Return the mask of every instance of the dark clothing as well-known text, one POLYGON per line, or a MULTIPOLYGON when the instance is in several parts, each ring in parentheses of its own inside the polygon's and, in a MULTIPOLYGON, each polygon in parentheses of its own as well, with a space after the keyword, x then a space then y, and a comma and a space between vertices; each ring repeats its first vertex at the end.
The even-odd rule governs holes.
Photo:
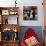
POLYGON ((33 14, 33 19, 35 19, 35 10, 33 10, 32 16, 33 14))

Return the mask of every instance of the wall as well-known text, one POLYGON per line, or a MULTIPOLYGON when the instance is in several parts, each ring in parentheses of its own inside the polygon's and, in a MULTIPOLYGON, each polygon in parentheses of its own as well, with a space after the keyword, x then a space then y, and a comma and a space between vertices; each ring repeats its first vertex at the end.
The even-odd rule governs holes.
MULTIPOLYGON (((43 26, 43 9, 42 2, 44 1, 40 0, 20 0, 22 1, 18 0, 17 1, 18 4, 17 5, 19 8, 19 16, 20 14, 19 19, 19 24, 22 26, 43 26), (37 6, 38 8, 38 20, 36 21, 24 21, 23 18, 23 6, 37 6)), ((11 6, 15 6, 15 5, 14 1, 16 0, 8 0, 10 1, 6 0, 0 0, 0 6, 5 7, 3 6, 7 7, 11 6)))
POLYGON ((20 21, 20 25, 25 26, 43 26, 43 11, 42 0, 35 0, 37 1, 33 0, 24 0, 26 1, 22 0, 20 6, 20 11, 22 12, 19 13, 21 18, 19 19, 20 21), (23 6, 37 6, 38 8, 38 20, 36 21, 24 21, 22 15, 23 17, 23 6), (23 2, 22 3, 22 1, 23 1, 23 2))

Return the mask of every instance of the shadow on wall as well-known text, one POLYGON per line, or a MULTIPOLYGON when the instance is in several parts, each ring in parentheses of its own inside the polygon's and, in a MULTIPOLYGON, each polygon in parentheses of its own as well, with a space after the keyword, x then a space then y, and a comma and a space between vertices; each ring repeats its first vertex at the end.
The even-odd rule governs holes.
POLYGON ((43 43, 43 33, 42 26, 22 26, 20 31, 19 34, 20 43, 22 39, 24 35, 24 33, 28 30, 26 29, 31 28, 35 31, 33 32, 36 32, 38 38, 41 43, 43 43))

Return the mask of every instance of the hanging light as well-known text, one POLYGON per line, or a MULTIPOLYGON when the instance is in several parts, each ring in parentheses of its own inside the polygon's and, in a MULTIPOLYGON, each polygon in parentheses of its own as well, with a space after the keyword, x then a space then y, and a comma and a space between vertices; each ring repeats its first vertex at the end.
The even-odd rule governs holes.
POLYGON ((15 0, 15 8, 17 3, 16 1, 18 0, 15 0))

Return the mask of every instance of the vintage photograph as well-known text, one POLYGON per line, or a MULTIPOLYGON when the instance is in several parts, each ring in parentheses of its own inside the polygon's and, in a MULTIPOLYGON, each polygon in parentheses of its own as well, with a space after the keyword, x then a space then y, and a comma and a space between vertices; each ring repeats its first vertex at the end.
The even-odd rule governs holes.
POLYGON ((37 16, 38 11, 37 10, 37 6, 23 6, 23 19, 26 20, 37 20, 38 18, 38 14, 37 16))

